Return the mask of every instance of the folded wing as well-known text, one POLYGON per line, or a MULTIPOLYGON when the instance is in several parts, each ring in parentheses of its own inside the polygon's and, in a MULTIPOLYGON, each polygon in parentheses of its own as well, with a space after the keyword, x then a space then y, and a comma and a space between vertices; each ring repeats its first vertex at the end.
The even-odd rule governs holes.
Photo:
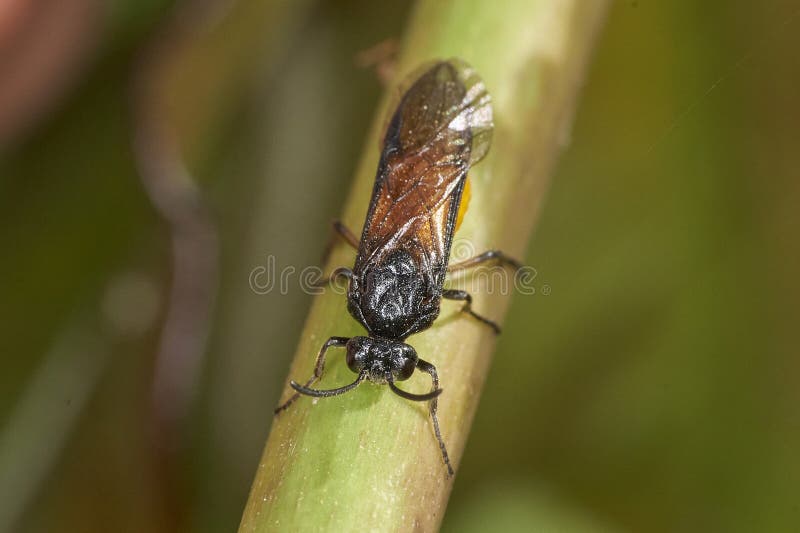
POLYGON ((405 92, 389 122, 384 140, 381 159, 361 242, 357 263, 378 262, 385 253, 400 247, 410 252, 424 271, 444 274, 450 249, 459 202, 469 167, 484 157, 490 145, 492 128, 491 100, 482 81, 471 67, 457 59, 434 63, 417 76, 405 92))

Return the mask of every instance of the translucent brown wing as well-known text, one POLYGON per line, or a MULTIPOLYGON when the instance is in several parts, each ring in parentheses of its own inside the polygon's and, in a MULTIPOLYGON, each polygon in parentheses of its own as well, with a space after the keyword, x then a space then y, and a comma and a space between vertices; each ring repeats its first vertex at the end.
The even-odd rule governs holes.
POLYGON ((484 157, 490 145, 492 126, 491 100, 482 81, 471 67, 458 60, 452 59, 433 64, 416 77, 404 93, 388 125, 373 193, 363 232, 356 266, 379 261, 384 254, 400 247, 412 253, 422 271, 439 272, 446 268, 459 203, 469 167, 484 157))

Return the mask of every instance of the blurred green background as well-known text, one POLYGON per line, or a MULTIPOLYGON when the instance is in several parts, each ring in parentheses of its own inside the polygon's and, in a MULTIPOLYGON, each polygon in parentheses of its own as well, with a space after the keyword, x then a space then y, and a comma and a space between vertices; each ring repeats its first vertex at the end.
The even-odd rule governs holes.
MULTIPOLYGON (((382 89, 373 70, 358 65, 361 52, 401 33, 411 6, 407 2, 249 0, 202 2, 65 0, 47 11, 30 0, 9 0, 0 11, 0 435, 0 531, 230 531, 236 529, 310 298, 299 290, 254 294, 247 277, 273 254, 277 268, 318 264, 382 89), (171 234, 187 244, 185 276, 212 295, 188 300, 185 331, 208 332, 171 375, 160 364, 159 340, 167 315, 174 270, 171 234), (171 172, 161 186, 146 188, 148 164, 173 141, 189 173, 171 172), (152 391, 157 378, 172 386, 167 407, 152 391)), ((796 346, 800 284, 800 3, 785 1, 640 2, 616 1, 597 45, 571 136, 558 168, 527 258, 551 293, 514 297, 443 526, 446 531, 800 531, 800 363, 796 346)))

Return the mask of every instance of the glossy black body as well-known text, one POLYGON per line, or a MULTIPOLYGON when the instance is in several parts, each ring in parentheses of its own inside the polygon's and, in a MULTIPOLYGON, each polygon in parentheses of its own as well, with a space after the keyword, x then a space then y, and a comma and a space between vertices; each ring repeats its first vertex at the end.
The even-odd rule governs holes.
MULTIPOLYGON (((443 459, 449 473, 453 472, 438 426, 436 397, 441 393, 436 367, 418 357, 414 348, 405 342, 408 336, 430 327, 438 316, 442 297, 465 301, 463 310, 498 331, 495 323, 471 311, 471 296, 463 291, 445 290, 443 286, 448 269, 449 256, 469 168, 485 155, 490 144, 492 125, 491 101, 483 83, 471 67, 454 59, 431 64, 412 77, 388 123, 374 186, 361 237, 359 242, 346 227, 338 223, 333 226, 349 242, 359 248, 353 269, 339 269, 334 273, 349 278, 347 306, 350 313, 366 330, 367 335, 349 338, 331 337, 320 350, 314 375, 305 385, 291 383, 297 393, 275 411, 283 411, 301 394, 313 396, 334 396, 351 390, 367 379, 376 383, 387 383, 395 393, 407 399, 431 402, 431 416, 443 459), (346 347, 348 367, 359 376, 356 381, 338 389, 320 390, 308 388, 321 376, 327 348, 346 347), (433 386, 428 394, 412 394, 396 387, 395 383, 409 378, 417 368, 431 375, 433 386)), ((510 262, 500 253, 493 251, 466 262, 462 268, 468 268, 487 258, 510 262)))
POLYGON ((373 356, 379 357, 378 345, 388 350, 393 340, 400 344, 409 336, 430 327, 438 316, 450 251, 462 194, 469 168, 488 150, 491 126, 491 111, 489 98, 481 81, 468 66, 456 61, 442 61, 429 66, 404 94, 387 127, 370 205, 366 217, 348 292, 348 310, 366 329, 369 337, 380 339, 373 356), (473 138, 477 136, 477 146, 473 146, 473 138))

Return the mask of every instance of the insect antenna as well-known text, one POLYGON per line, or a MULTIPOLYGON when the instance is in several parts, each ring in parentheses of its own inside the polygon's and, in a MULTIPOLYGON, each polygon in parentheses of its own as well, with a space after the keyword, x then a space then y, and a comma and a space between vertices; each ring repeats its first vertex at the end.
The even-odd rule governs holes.
POLYGON ((388 376, 387 379, 389 386, 394 393, 403 398, 413 401, 429 401, 439 396, 444 390, 440 388, 424 394, 416 394, 405 391, 399 388, 394 383, 388 376))
POLYGON ((352 383, 342 387, 334 389, 324 390, 313 389, 305 387, 293 381, 289 382, 294 390, 301 394, 314 397, 330 397, 343 394, 357 387, 366 377, 366 372, 362 372, 358 376, 356 380, 352 383))

